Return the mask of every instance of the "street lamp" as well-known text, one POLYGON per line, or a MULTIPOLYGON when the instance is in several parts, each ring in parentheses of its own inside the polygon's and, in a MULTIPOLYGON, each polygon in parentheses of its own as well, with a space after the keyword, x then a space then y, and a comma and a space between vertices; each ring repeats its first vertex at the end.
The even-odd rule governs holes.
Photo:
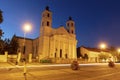
MULTIPOLYGON (((99 45, 101 54, 102 55, 104 55, 104 53, 102 52, 105 48, 106 50, 106 44, 104 43, 102 43, 99 45)), ((101 58, 103 58, 102 61, 104 62, 105 61, 104 56, 101 58)))
POLYGON ((24 36, 23 49, 24 61, 24 74, 26 77, 26 58, 25 51, 26 49, 25 44, 26 42, 25 41, 26 33, 30 32, 32 29, 32 25, 29 23, 25 23, 23 26, 24 36))
POLYGON ((23 25, 23 29, 25 33, 28 32, 30 32, 32 29, 32 25, 30 23, 26 23, 23 25))
POLYGON ((117 56, 116 54, 117 60, 115 61, 120 61, 120 48, 117 48, 117 56))
POLYGON ((118 47, 117 52, 120 53, 120 48, 119 49, 118 47))
POLYGON ((105 43, 101 43, 100 45, 100 49, 105 49, 106 48, 106 44, 105 43))
MULTIPOLYGON (((24 35, 24 39, 23 46, 24 46, 23 53, 25 55, 25 44, 26 42, 25 41, 26 33, 30 32, 32 29, 32 27, 30 23, 25 23, 23 26, 24 35)), ((25 57, 26 56, 24 56, 24 57, 25 57)))

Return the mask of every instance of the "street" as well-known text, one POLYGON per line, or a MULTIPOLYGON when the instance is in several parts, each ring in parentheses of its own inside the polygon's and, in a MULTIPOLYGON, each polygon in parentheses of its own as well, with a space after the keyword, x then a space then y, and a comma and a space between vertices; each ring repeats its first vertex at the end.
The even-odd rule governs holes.
POLYGON ((106 64, 102 65, 104 64, 85 64, 87 65, 83 64, 84 65, 80 64, 80 69, 75 71, 70 68, 70 65, 66 64, 64 65, 66 66, 62 65, 60 67, 59 63, 57 67, 57 64, 56 64, 52 66, 47 65, 45 66, 40 65, 36 67, 27 66, 27 73, 25 77, 23 74, 23 66, 21 67, 17 66, 1 68, 0 71, 0 79, 3 80, 120 80, 119 78, 120 72, 120 64, 115 64, 117 65, 113 68, 108 67, 108 65, 106 64), (43 67, 40 67, 41 66, 43 67))

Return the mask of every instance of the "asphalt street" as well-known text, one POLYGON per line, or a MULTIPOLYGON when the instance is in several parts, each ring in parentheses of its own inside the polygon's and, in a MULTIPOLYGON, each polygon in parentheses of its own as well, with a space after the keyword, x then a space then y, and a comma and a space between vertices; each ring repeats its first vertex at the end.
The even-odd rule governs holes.
POLYGON ((37 65, 36 67, 32 65, 28 65, 27 67, 27 71, 26 75, 27 76, 23 75, 23 66, 15 66, 13 65, 9 67, 9 66, 2 68, 0 68, 0 80, 120 80, 119 78, 120 72, 120 64, 116 64, 114 68, 109 68, 107 64, 83 64, 81 65, 80 63, 80 68, 79 70, 75 70, 75 71, 71 69, 70 64, 55 64, 49 65, 49 64, 47 65, 37 65))

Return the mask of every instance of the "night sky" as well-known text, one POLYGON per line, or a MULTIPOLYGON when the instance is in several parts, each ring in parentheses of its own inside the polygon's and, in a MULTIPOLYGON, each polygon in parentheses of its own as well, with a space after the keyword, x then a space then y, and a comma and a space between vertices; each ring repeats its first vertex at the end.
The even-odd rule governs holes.
POLYGON ((29 22, 33 25, 33 29, 32 32, 28 33, 26 36, 29 38, 33 38, 33 39, 39 36, 40 23, 41 19, 41 14, 43 10, 44 10, 46 6, 49 6, 51 11, 53 12, 53 20, 52 27, 55 28, 59 27, 61 25, 65 26, 69 16, 73 16, 72 17, 75 22, 76 28, 76 32, 78 43, 77 47, 83 45, 87 47, 97 47, 100 42, 104 42, 107 43, 108 46, 113 46, 120 47, 120 0, 0 0, 0 8, 3 12, 3 14, 4 22, 1 24, 0 25, 3 30, 5 33, 3 39, 6 38, 13 38, 11 37, 15 34, 18 36, 22 36, 23 38, 23 33, 22 26, 25 22, 29 22))

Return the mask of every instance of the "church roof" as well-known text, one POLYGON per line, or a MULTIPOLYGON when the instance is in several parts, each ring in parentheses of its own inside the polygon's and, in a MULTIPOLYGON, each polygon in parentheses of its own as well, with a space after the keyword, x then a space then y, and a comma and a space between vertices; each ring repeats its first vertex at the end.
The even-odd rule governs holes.
POLYGON ((90 51, 99 52, 103 51, 104 52, 108 52, 111 51, 107 49, 103 50, 97 48, 93 48, 81 46, 82 47, 90 51))
MULTIPOLYGON (((24 37, 14 35, 13 38, 23 39, 25 39, 24 38, 24 37)), ((28 40, 35 40, 30 38, 25 38, 27 41, 28 40)))
POLYGON ((55 30, 55 34, 62 35, 69 35, 66 29, 62 26, 56 29, 55 30))

